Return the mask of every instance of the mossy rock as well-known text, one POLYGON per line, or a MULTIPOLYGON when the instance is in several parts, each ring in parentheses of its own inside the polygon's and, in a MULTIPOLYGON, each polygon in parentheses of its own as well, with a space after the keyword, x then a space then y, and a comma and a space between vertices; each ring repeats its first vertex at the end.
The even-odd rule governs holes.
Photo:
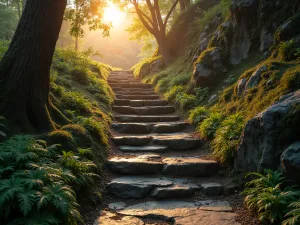
POLYGON ((63 150, 67 150, 76 151, 78 145, 76 141, 73 137, 71 133, 67 131, 63 130, 56 130, 54 131, 53 131, 47 135, 46 140, 49 145, 55 144, 59 144, 61 145, 63 150))
POLYGON ((60 128, 64 131, 66 131, 70 133, 76 141, 80 147, 85 148, 91 147, 92 145, 92 139, 90 133, 83 127, 79 125, 75 124, 70 124, 60 128))
POLYGON ((275 34, 275 41, 279 42, 282 41, 286 41, 291 39, 299 34, 300 34, 300 29, 299 31, 300 23, 300 13, 287 20, 283 25, 282 25, 279 27, 275 34))

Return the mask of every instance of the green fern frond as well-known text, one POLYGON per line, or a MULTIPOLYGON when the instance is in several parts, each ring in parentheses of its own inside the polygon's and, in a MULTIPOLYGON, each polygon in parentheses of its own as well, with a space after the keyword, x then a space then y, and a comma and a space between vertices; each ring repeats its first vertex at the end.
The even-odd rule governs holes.
POLYGON ((3 203, 11 200, 19 193, 24 191, 24 184, 22 180, 14 177, 11 177, 13 178, 2 180, 0 180, 0 205, 5 204, 3 203))
POLYGON ((30 191, 26 192, 22 192, 17 194, 17 198, 19 203, 20 212, 21 211, 25 217, 28 215, 28 214, 32 209, 36 201, 36 195, 35 197, 36 192, 34 191, 30 191))

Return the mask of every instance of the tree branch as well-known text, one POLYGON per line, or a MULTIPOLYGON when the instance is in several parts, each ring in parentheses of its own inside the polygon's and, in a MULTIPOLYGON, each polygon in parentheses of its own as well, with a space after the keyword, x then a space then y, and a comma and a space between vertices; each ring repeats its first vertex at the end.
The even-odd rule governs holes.
POLYGON ((154 0, 154 8, 156 12, 156 17, 161 31, 165 31, 165 27, 163 22, 160 10, 158 2, 158 0, 154 0))
POLYGON ((149 23, 151 24, 147 23, 147 22, 145 18, 147 18, 151 21, 149 17, 144 14, 139 7, 138 4, 137 0, 133 0, 132 3, 135 8, 137 14, 142 23, 149 32, 154 35, 155 31, 154 33, 154 28, 150 26, 154 24, 149 23))
POLYGON ((153 23, 153 28, 159 30, 158 24, 157 22, 156 15, 154 7, 151 2, 150 0, 146 0, 147 5, 149 10, 150 11, 153 23))
POLYGON ((177 5, 179 1, 180 0, 176 0, 173 4, 165 19, 164 24, 165 28, 171 15, 177 5))

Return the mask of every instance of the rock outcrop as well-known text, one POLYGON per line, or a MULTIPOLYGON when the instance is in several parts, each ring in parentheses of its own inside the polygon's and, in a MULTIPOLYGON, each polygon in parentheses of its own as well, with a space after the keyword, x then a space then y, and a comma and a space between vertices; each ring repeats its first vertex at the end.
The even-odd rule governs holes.
POLYGON ((290 179, 297 180, 299 183, 300 179, 299 175, 300 173, 300 142, 295 142, 286 149, 283 153, 281 157, 281 164, 283 171, 287 174, 290 179))
MULTIPOLYGON (((286 124, 286 118, 290 110, 291 110, 295 107, 300 105, 300 90, 293 93, 283 96, 279 101, 247 122, 242 135, 242 139, 237 151, 237 156, 235 162, 235 168, 243 172, 253 171, 257 171, 261 172, 265 169, 276 169, 280 167, 280 159, 281 155, 284 150, 284 146, 279 142, 280 138, 286 130, 286 126, 289 126, 288 130, 294 133, 300 132, 299 124, 296 123, 286 124)), ((283 143, 286 144, 293 144, 291 143, 283 143)), ((287 157, 288 153, 284 155, 287 157)))

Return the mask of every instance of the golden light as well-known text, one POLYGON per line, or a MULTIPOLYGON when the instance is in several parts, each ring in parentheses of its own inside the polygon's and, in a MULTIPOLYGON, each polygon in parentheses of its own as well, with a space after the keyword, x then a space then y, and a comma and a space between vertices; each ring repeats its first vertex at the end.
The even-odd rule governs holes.
POLYGON ((103 21, 104 20, 106 22, 111 22, 113 26, 117 26, 121 24, 125 18, 125 13, 120 10, 115 4, 111 3, 104 9, 103 21))

